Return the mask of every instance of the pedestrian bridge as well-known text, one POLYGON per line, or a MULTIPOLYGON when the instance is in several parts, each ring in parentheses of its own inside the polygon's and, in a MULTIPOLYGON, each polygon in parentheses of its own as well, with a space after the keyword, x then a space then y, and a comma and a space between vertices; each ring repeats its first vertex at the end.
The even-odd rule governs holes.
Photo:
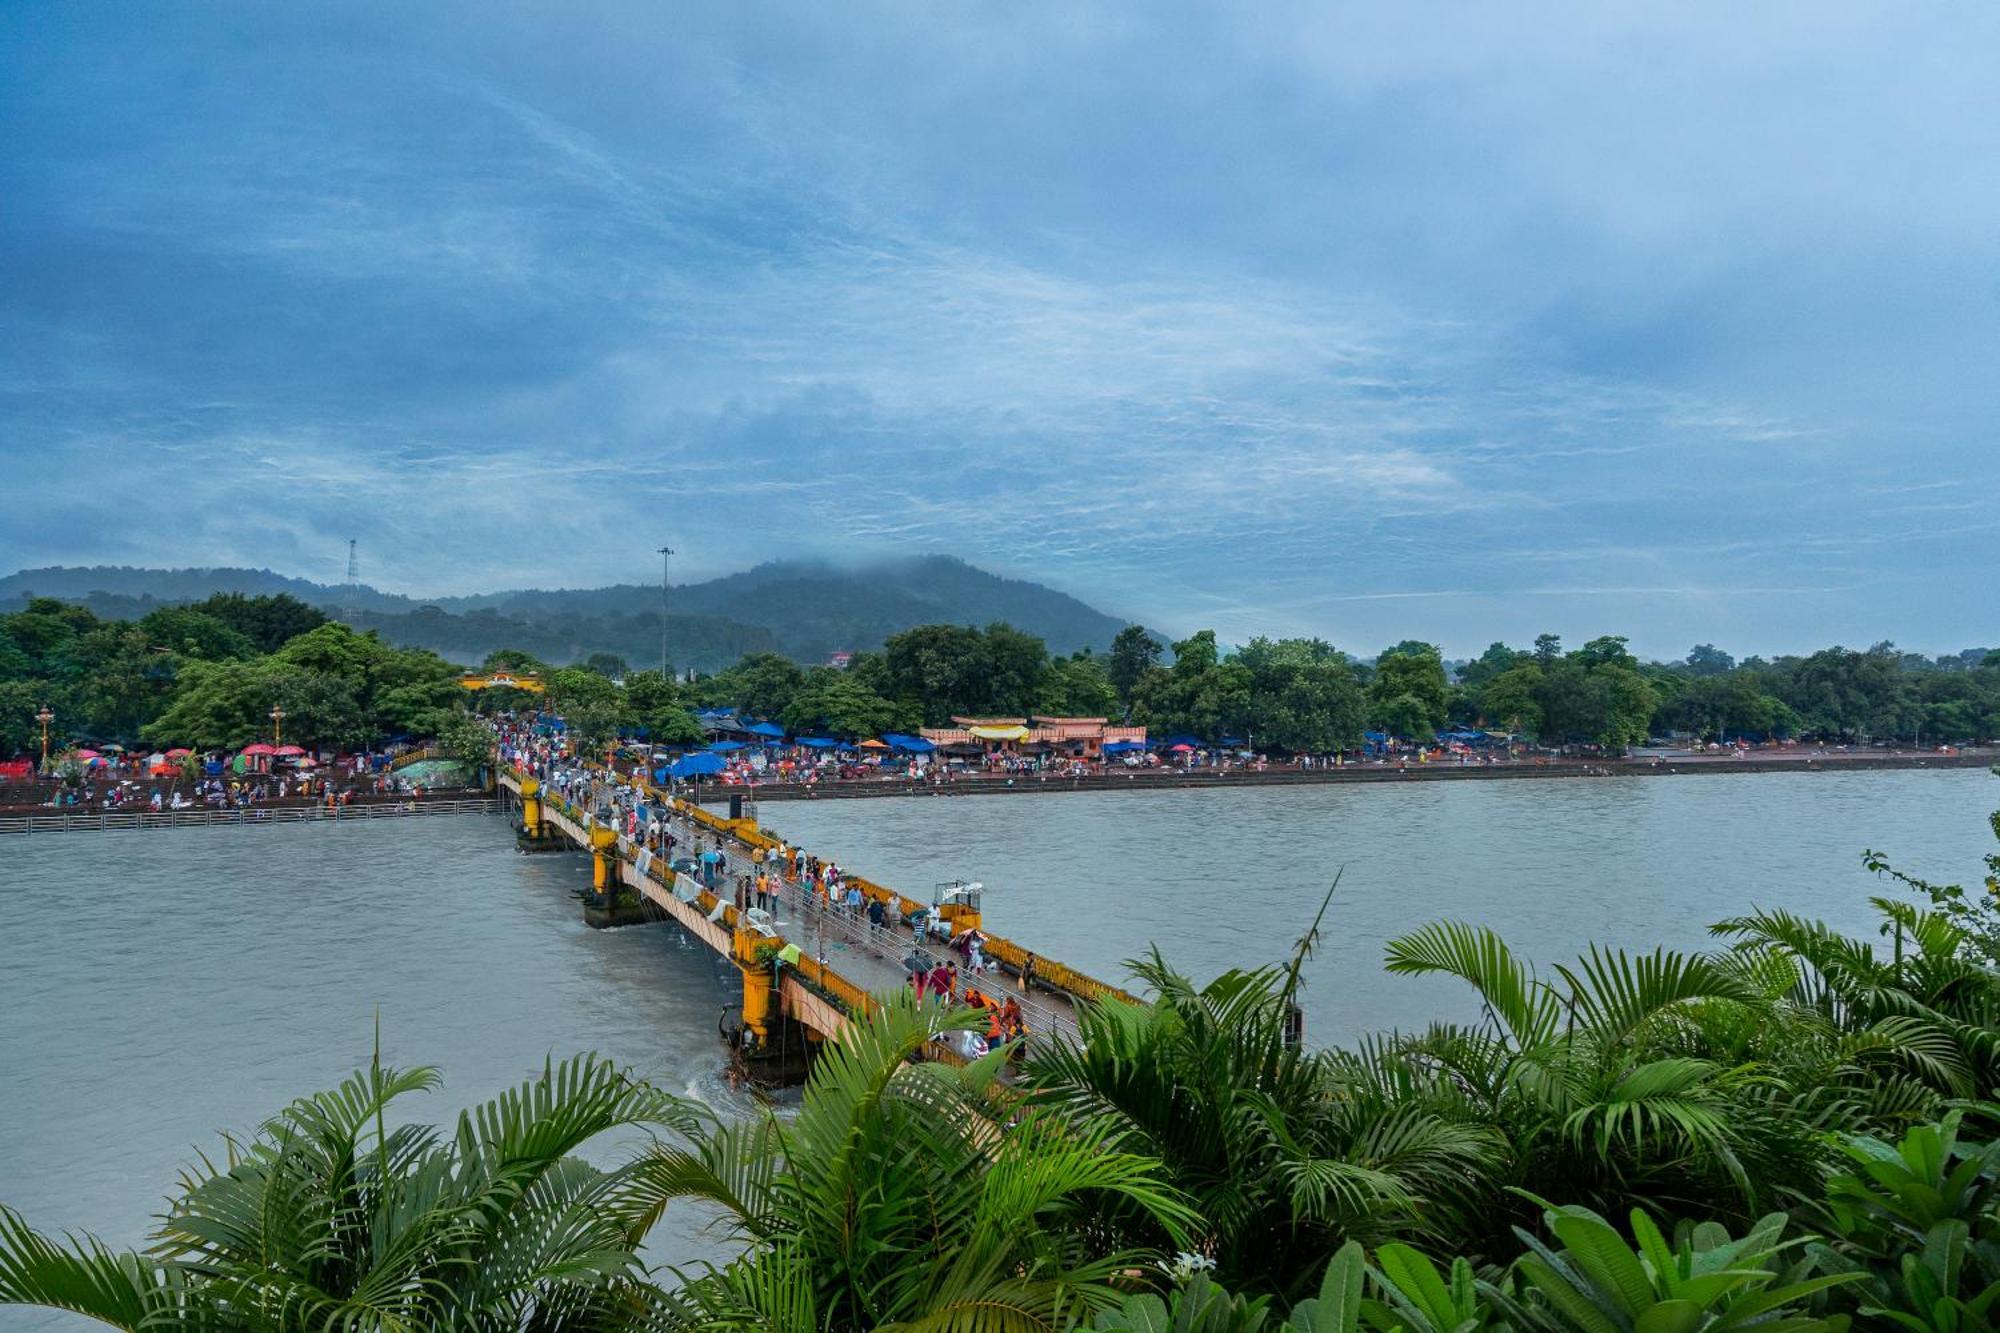
MULTIPOLYGON (((742 977, 741 1016, 730 1034, 749 1065, 780 1074, 794 1052, 793 1031, 802 1036, 799 1055, 872 1009, 878 997, 908 988, 911 952, 943 958, 944 939, 911 928, 913 919, 944 920, 952 934, 979 928, 991 971, 984 977, 961 976, 955 1000, 964 1001, 966 986, 1019 1005, 1030 1041, 1037 1034, 1075 1035, 1078 1002, 1134 996, 983 929, 976 903, 924 904, 851 873, 842 882, 883 905, 896 926, 873 926, 866 918, 824 903, 815 889, 785 875, 774 853, 779 841, 750 818, 727 818, 654 787, 643 778, 594 767, 593 789, 583 801, 566 800, 520 769, 502 767, 497 782, 509 802, 518 804, 523 845, 573 846, 594 856, 593 893, 586 916, 604 926, 672 918, 693 938, 733 964, 742 977), (770 911, 740 910, 725 885, 720 895, 689 874, 675 871, 643 832, 634 839, 593 812, 610 808, 611 787, 623 787, 650 808, 663 812, 682 849, 692 852, 705 841, 748 863, 759 850, 770 855, 763 868, 777 875, 782 887, 770 911), (644 908, 619 908, 620 888, 631 890, 644 908)), ((962 1052, 938 1048, 933 1055, 961 1060, 962 1052)))

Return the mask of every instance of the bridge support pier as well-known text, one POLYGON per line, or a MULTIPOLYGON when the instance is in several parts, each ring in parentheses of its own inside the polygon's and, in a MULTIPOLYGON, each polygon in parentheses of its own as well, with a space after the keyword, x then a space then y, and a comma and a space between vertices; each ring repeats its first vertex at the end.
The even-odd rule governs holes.
POLYGON ((517 832, 517 847, 524 852, 560 851, 565 849, 566 842, 552 833, 546 822, 540 797, 540 784, 537 779, 524 776, 519 783, 522 806, 522 820, 517 832))
POLYGON ((584 918, 587 925, 597 928, 642 924, 652 919, 644 900, 621 881, 621 863, 617 850, 617 835, 615 829, 594 825, 588 829, 589 848, 593 859, 593 890, 584 898, 584 918))
POLYGON ((817 1036, 783 1011, 775 953, 777 945, 756 931, 736 930, 732 951, 743 981, 740 1016, 733 1024, 725 1019, 721 1034, 731 1048, 734 1066, 746 1079, 763 1086, 790 1086, 804 1081, 818 1046, 817 1036))

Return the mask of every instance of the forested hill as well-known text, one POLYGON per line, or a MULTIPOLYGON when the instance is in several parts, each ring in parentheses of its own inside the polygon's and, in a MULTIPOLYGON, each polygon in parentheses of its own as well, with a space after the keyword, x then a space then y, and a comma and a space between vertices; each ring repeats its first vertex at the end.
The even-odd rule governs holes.
MULTIPOLYGON (((710 581, 673 587, 669 626, 670 652, 677 666, 716 671, 752 651, 776 651, 811 664, 836 651, 877 649, 888 635, 922 623, 985 624, 1001 619, 1045 639, 1057 654, 1087 647, 1103 650, 1125 622, 1043 585, 996 576, 953 558, 932 556, 845 566, 803 561, 774 562, 710 581)), ((431 649, 455 660, 475 662, 497 647, 520 648, 557 663, 600 652, 618 654, 637 664, 656 663, 660 651, 659 590, 656 584, 583 589, 527 590, 419 600, 362 586, 353 599, 357 626, 378 629, 393 643, 431 649)), ((102 617, 135 618, 160 605, 200 600, 216 592, 286 593, 332 612, 343 609, 345 589, 260 570, 233 568, 171 570, 98 566, 30 569, 0 579, 0 613, 20 609, 31 594, 85 604, 102 617)))

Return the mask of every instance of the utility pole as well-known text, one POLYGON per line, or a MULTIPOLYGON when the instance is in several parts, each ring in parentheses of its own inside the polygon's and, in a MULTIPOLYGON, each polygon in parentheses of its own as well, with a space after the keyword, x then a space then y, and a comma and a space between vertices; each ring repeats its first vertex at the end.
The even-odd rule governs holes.
POLYGON ((668 625, 669 569, 670 559, 674 552, 670 546, 664 545, 657 552, 663 556, 663 568, 661 592, 661 633, 662 673, 663 681, 671 682, 668 654, 668 625))

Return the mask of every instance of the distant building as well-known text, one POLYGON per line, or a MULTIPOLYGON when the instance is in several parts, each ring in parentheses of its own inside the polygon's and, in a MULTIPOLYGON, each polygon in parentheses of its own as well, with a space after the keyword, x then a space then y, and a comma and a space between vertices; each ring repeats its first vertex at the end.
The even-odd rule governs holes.
POLYGON ((837 670, 846 670, 850 665, 854 655, 853 651, 843 650, 832 653, 828 658, 827 665, 831 668, 837 670))
POLYGON ((963 753, 1006 750, 1030 754, 1051 752, 1078 757, 1098 758, 1105 744, 1115 742, 1146 742, 1146 727, 1110 725, 1105 717, 951 717, 952 727, 922 729, 922 736, 943 750, 963 753))

